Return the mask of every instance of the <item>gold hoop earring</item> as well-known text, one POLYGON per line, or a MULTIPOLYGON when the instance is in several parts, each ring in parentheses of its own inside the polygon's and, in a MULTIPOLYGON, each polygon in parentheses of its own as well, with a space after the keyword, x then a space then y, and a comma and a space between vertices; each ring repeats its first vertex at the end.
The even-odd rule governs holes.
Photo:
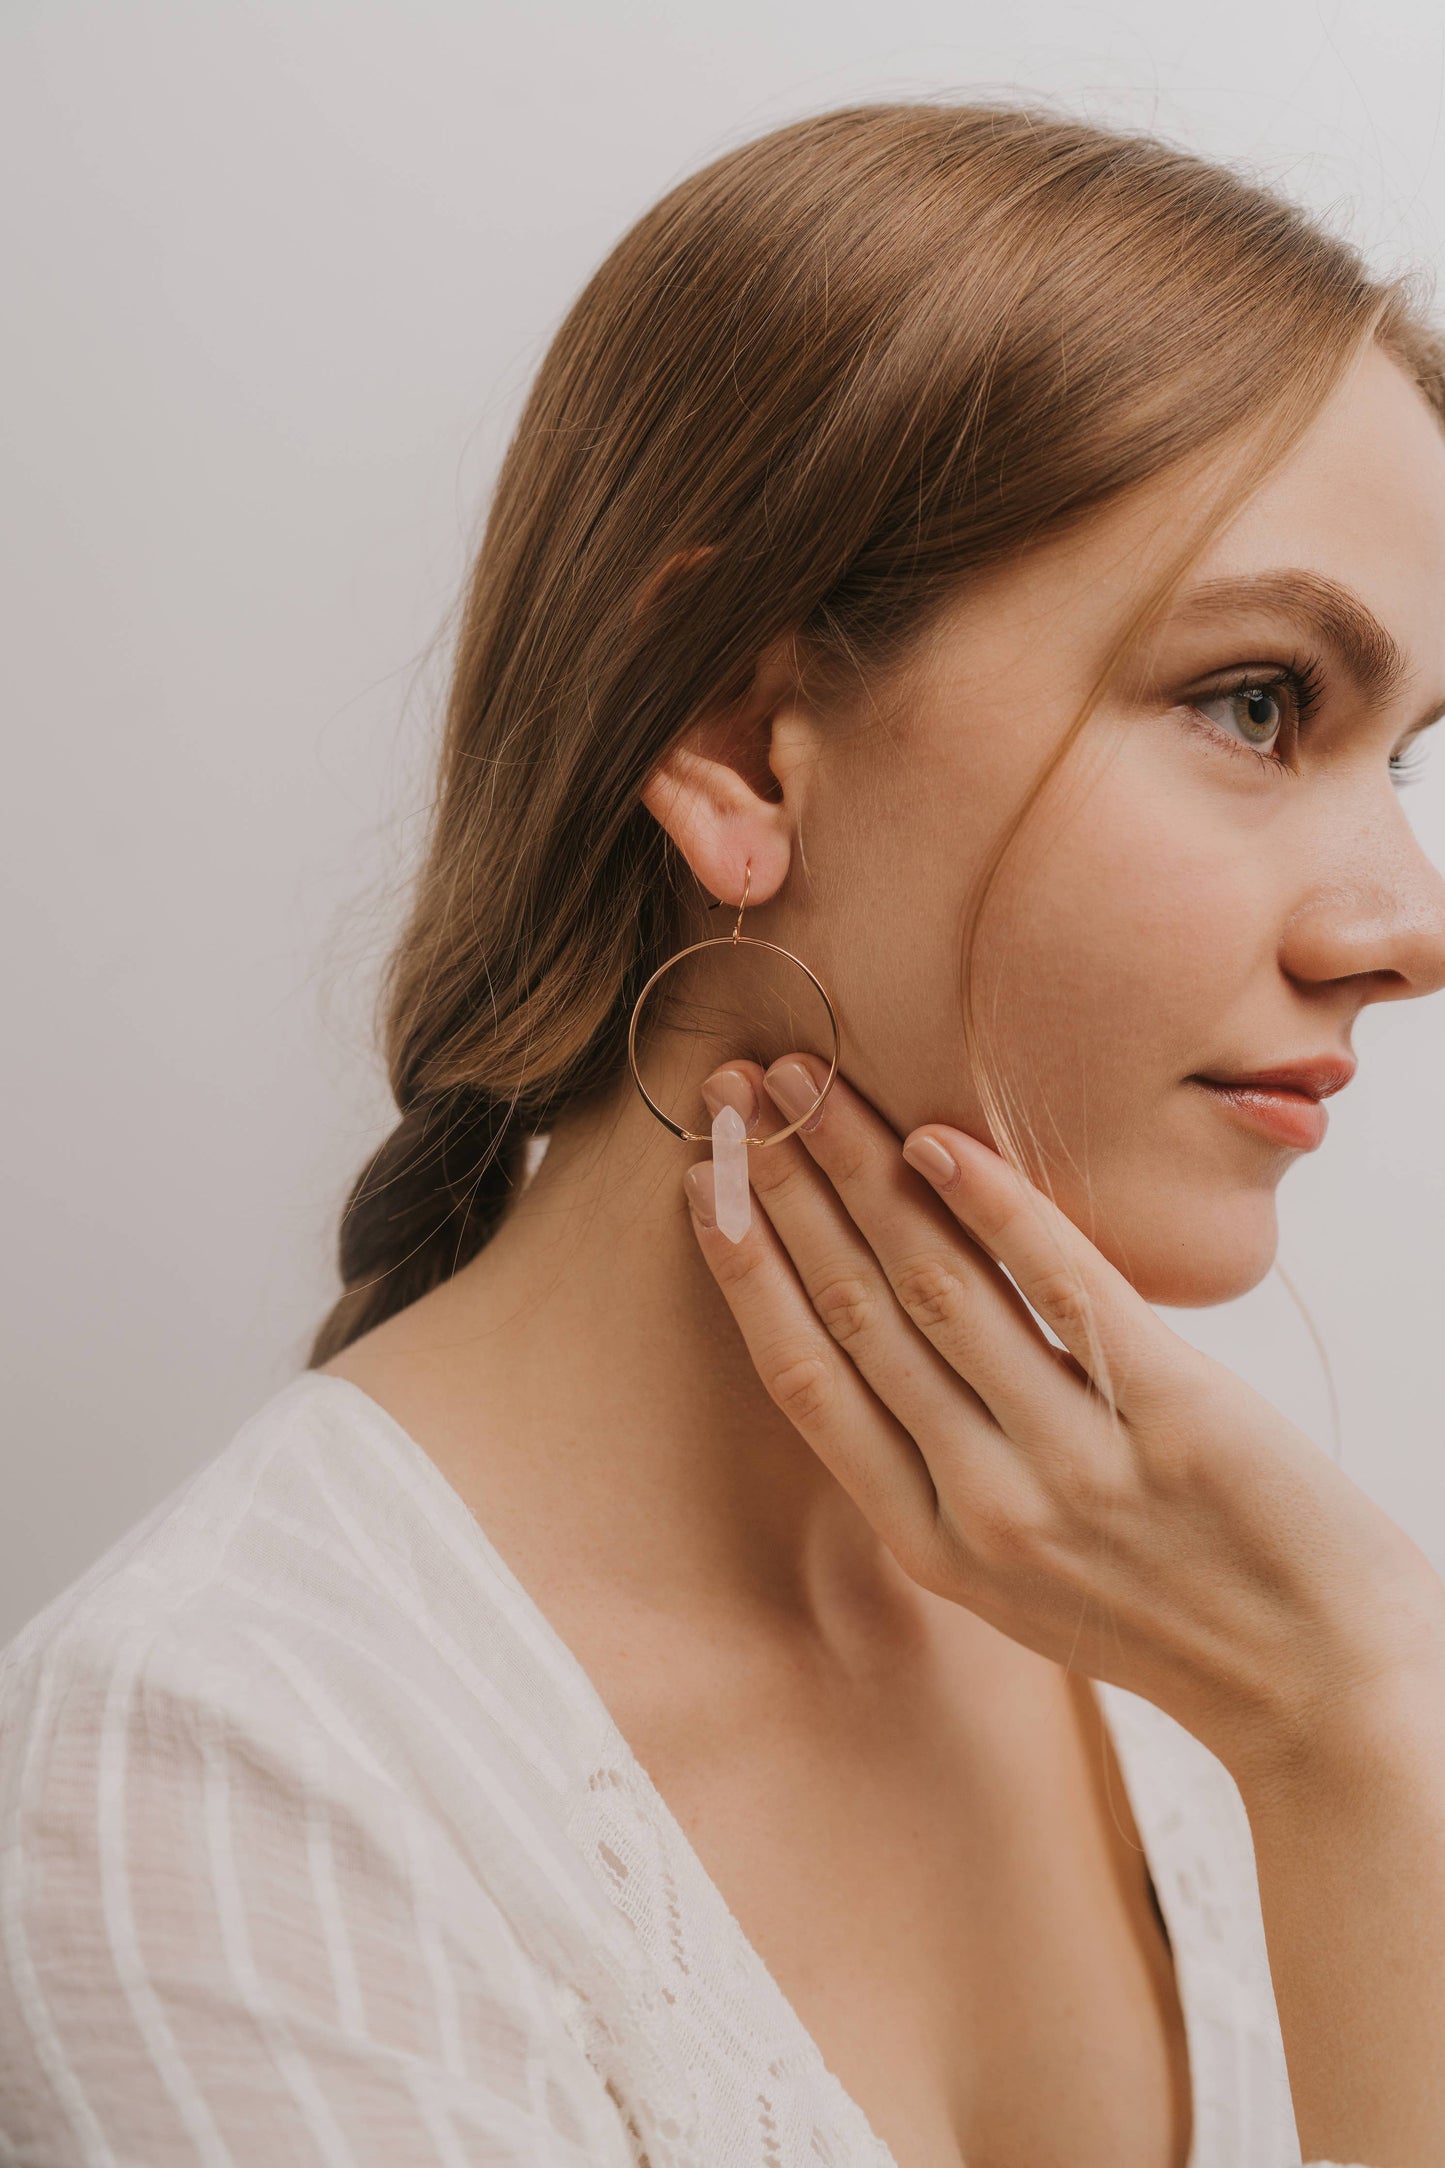
MULTIPOLYGON (((751 862, 749 857, 736 921, 730 935, 711 937, 680 949, 652 973, 633 1005, 628 1036, 628 1062, 636 1088, 652 1114, 680 1141, 711 1143, 720 1195, 719 1227, 736 1241, 747 1231, 746 1145, 767 1148, 792 1135, 814 1116, 821 1107, 838 1072, 841 1046, 839 1029, 833 1003, 820 979, 799 957, 778 944, 740 933, 750 888, 751 862), (737 1110, 724 1107, 714 1119, 711 1132, 695 1132, 674 1121, 649 1094, 638 1067, 636 1049, 639 1019, 648 996, 664 975, 685 958, 708 948, 744 946, 769 951, 796 965, 811 982, 824 1004, 832 1040, 832 1056, 828 1074, 811 1105, 794 1121, 765 1136, 746 1136, 737 1110), (742 1175, 740 1190, 736 1177, 742 1175)), ((720 900, 708 908, 721 908, 720 900)))

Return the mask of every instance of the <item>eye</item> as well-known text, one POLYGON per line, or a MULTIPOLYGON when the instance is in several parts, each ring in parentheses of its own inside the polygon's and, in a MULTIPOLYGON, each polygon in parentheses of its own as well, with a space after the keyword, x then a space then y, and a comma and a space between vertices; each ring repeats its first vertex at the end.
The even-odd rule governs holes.
POLYGON ((1419 780, 1421 773, 1428 763, 1429 749, 1423 738, 1423 734, 1417 734, 1404 752, 1391 756, 1389 765, 1392 779, 1398 787, 1404 787, 1419 780))
POLYGON ((1287 697, 1288 681, 1284 676, 1266 681, 1244 681, 1222 692, 1207 695, 1191 703, 1225 732, 1237 732, 1239 742, 1254 751, 1267 754, 1273 753, 1291 715, 1291 705, 1287 697))
POLYGON ((1195 713, 1206 718, 1212 730, 1226 746, 1255 757, 1273 769, 1288 769, 1291 763, 1278 751, 1282 738, 1291 744, 1298 739, 1304 722, 1319 702, 1321 683, 1320 672, 1314 663, 1308 661, 1270 670, 1242 673, 1229 686, 1197 695, 1188 703, 1195 713))

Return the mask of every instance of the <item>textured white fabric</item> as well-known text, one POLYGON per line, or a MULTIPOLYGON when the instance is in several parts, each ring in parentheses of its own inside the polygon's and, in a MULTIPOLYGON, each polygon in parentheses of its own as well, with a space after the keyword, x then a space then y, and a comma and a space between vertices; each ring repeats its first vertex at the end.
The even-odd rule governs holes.
MULTIPOLYGON (((432 1462, 369 1396, 341 1379, 306 1372, 269 1400, 218 1455, 31 1623, 0 1659, 0 2156, 17 2168, 765 2168, 897 2168, 752 1947, 581 1667, 432 1462)), ((1248 1824, 1233 1780, 1188 1733, 1139 1697, 1099 1685, 1174 1950, 1195 2088, 1191 2168, 1293 2168, 1299 2153, 1265 1952, 1248 1824)))

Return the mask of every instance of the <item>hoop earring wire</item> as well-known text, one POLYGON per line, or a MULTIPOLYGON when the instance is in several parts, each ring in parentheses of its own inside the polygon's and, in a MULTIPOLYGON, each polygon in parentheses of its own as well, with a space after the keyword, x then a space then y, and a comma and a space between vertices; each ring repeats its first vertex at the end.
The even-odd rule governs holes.
MULTIPOLYGON (((642 1080, 636 1057, 638 1022, 646 998, 658 981, 681 960, 706 948, 753 946, 781 956, 801 969, 815 987, 826 1008, 834 1048, 828 1075, 810 1107, 798 1119, 764 1137, 748 1136, 745 1143, 762 1148, 776 1144, 799 1130, 820 1109, 837 1074, 840 1054, 840 1034, 833 1003, 817 975, 792 952, 772 942, 740 934, 750 886, 752 860, 748 858, 743 894, 731 936, 710 937, 685 947, 664 961, 643 986, 633 1006, 628 1035, 628 1059, 634 1082, 649 1110, 675 1136, 687 1142, 712 1143, 711 1132, 695 1132, 675 1122, 653 1099, 642 1080)), ((721 898, 708 909, 722 908, 721 898)))

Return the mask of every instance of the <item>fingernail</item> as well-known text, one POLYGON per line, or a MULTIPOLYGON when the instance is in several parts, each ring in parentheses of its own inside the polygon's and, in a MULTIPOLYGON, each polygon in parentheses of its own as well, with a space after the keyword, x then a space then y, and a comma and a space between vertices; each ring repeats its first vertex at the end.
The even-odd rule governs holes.
POLYGON ((701 1086, 701 1094, 710 1114, 715 1115, 725 1106, 733 1106, 741 1116, 749 1133, 755 1127, 760 1109, 755 1090, 749 1078, 737 1069, 723 1068, 711 1074, 701 1086))
MULTIPOLYGON (((815 1081, 805 1064, 795 1057, 785 1057, 765 1071, 764 1082, 769 1094, 790 1121, 796 1121, 814 1103, 822 1080, 815 1081)), ((820 1107, 812 1118, 802 1125, 804 1131, 811 1131, 821 1121, 824 1109, 820 1107)))
POLYGON ((714 1173, 711 1160, 699 1162, 688 1169, 684 1177, 684 1186, 690 1209, 703 1227, 711 1227, 715 1224, 714 1173))
POLYGON ((918 1171, 936 1188, 947 1190, 959 1179, 960 1169, 958 1163, 937 1139, 926 1134, 908 1138, 902 1148, 904 1159, 918 1171))

